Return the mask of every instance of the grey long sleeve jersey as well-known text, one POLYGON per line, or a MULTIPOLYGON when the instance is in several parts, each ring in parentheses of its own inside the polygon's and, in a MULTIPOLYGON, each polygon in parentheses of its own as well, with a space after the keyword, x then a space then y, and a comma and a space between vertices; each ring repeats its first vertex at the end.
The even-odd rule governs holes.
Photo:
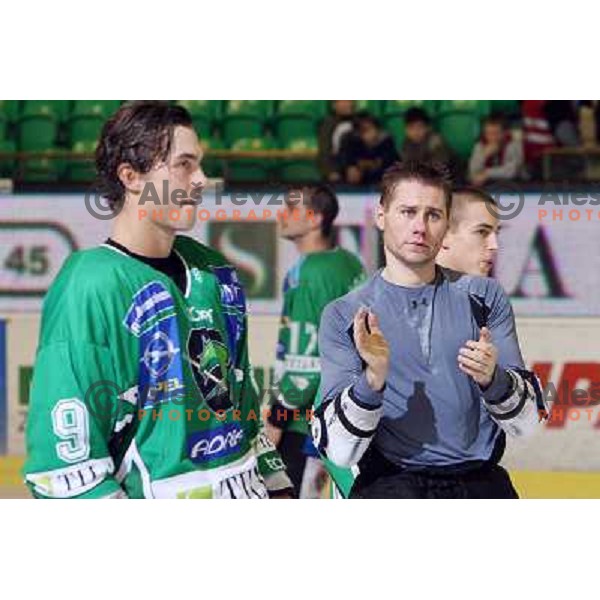
POLYGON ((313 437, 321 452, 337 464, 345 466, 355 465, 371 442, 387 459, 400 466, 416 470, 490 459, 501 428, 518 436, 538 422, 539 385, 533 374, 525 370, 517 338, 512 308, 502 287, 494 279, 468 276, 438 267, 434 283, 415 288, 407 288, 392 284, 376 273, 363 286, 328 305, 322 316, 319 332, 319 344, 321 359, 321 397, 323 401, 313 425, 313 437), (369 307, 377 316, 391 351, 390 367, 384 391, 373 392, 366 382, 363 363, 353 342, 353 317, 361 306, 369 307), (493 342, 498 350, 498 367, 489 387, 483 392, 473 379, 458 369, 458 352, 467 340, 478 340, 482 323, 490 329, 493 342))

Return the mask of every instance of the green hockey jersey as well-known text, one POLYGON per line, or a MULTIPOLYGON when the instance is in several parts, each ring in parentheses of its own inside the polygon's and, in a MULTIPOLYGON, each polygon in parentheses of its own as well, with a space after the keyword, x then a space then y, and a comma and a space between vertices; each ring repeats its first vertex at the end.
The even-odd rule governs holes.
POLYGON ((27 457, 24 469, 26 482, 35 497, 64 498, 130 497, 135 498, 266 498, 270 492, 291 486, 279 456, 262 431, 258 391, 252 375, 248 357, 246 301, 235 271, 220 254, 184 236, 178 236, 173 249, 186 266, 185 294, 169 276, 109 245, 74 253, 66 262, 44 300, 39 348, 36 356, 27 429, 27 457))
POLYGON ((287 273, 283 285, 284 300, 279 332, 276 356, 275 379, 277 401, 286 408, 296 410, 295 414, 290 412, 287 418, 286 429, 308 434, 307 409, 311 409, 319 387, 320 375, 320 366, 318 348, 318 328, 323 310, 327 304, 349 292, 365 278, 365 272, 359 259, 352 253, 342 248, 337 247, 330 250, 303 255, 287 273))

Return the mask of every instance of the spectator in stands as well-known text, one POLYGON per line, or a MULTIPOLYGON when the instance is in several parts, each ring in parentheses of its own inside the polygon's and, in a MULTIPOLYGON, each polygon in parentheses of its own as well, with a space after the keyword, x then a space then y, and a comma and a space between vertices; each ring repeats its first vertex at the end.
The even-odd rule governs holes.
POLYGON ((379 183, 385 170, 399 159, 398 153, 393 139, 389 133, 383 130, 378 119, 366 112, 361 111, 356 117, 355 121, 356 133, 351 133, 344 138, 340 152, 345 182, 354 185, 373 185, 379 183))
POLYGON ((545 115, 550 127, 551 132, 554 138, 556 145, 564 147, 573 147, 579 145, 577 108, 576 101, 564 100, 558 101, 547 101, 544 107, 545 115))
POLYGON ((319 129, 319 165, 322 177, 329 182, 334 183, 341 181, 343 177, 341 170, 339 153, 342 146, 342 142, 345 136, 354 131, 354 100, 334 100, 332 103, 333 113, 327 116, 322 122, 319 129))
POLYGON ((522 100, 523 145, 525 162, 529 176, 534 179, 541 179, 542 173, 542 158, 545 151, 555 146, 555 141, 546 114, 545 107, 548 101, 544 100, 522 100))
POLYGON ((599 116, 600 110, 600 103, 596 100, 583 100, 579 101, 578 114, 578 124, 579 138, 583 147, 588 148, 598 145, 600 138, 600 120, 599 116))
POLYGON ((452 159, 451 154, 442 137, 433 131, 431 125, 431 119, 426 111, 418 107, 413 107, 406 111, 404 119, 405 123, 405 138, 401 151, 403 161, 411 161, 430 162, 434 161, 449 164, 452 159))
POLYGON ((469 181, 475 186, 480 186, 499 180, 515 179, 520 175, 523 164, 523 153, 521 143, 512 136, 511 132, 506 129, 505 122, 503 115, 496 113, 488 116, 484 121, 481 139, 474 147, 469 162, 469 181))

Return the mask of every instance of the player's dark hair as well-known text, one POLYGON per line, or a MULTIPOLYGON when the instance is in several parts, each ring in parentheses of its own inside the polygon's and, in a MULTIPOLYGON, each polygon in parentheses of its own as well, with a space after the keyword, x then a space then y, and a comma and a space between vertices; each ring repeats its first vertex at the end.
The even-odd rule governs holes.
POLYGON ((121 106, 113 116, 105 123, 96 149, 95 158, 100 192, 108 201, 112 209, 124 200, 125 189, 118 176, 118 166, 127 162, 138 173, 147 173, 158 162, 165 161, 170 153, 174 129, 178 126, 193 127, 191 116, 185 108, 162 101, 134 101, 121 106))
POLYGON ((455 196, 460 195, 475 199, 492 205, 497 207, 497 203, 494 197, 487 192, 481 188, 476 187, 472 186, 461 186, 452 189, 452 195, 455 196))
POLYGON ((503 113, 497 111, 491 113, 483 119, 483 125, 498 125, 505 129, 507 125, 506 122, 506 118, 503 113))
MULTIPOLYGON (((465 199, 468 202, 481 202, 493 207, 497 207, 497 203, 494 197, 484 190, 483 189, 471 186, 460 186, 462 187, 457 187, 452 190, 453 204, 454 209, 450 216, 450 227, 454 229, 457 227, 461 219, 461 200, 465 199), (460 195, 460 201, 458 198, 460 195)), ((493 210, 491 214, 496 214, 493 210)))
POLYGON ((412 107, 406 111, 404 115, 404 119, 405 125, 410 125, 410 124, 419 122, 427 125, 431 125, 431 119, 428 113, 423 109, 419 107, 412 107))
POLYGON ((337 197, 333 189, 326 184, 317 184, 313 185, 302 187, 304 202, 307 208, 322 216, 321 229, 322 235, 328 239, 332 239, 333 224, 339 212, 339 205, 337 197))
POLYGON ((401 181, 415 180, 420 182, 440 189, 443 191, 446 203, 447 214, 450 215, 452 200, 452 180, 449 169, 445 164, 438 162, 406 161, 404 162, 397 162, 386 170, 382 178, 380 204, 387 210, 391 202, 395 189, 401 181))
POLYGON ((355 123, 357 127, 363 124, 369 124, 378 129, 381 129, 382 125, 379 119, 367 111, 362 110, 356 113, 355 118, 355 123))

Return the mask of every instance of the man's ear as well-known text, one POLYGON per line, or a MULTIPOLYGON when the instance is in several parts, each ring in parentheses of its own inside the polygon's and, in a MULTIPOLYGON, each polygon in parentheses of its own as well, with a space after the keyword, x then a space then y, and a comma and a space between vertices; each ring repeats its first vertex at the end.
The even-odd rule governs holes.
POLYGON ((312 213, 309 218, 310 218, 311 223, 315 229, 319 229, 320 231, 322 224, 323 220, 323 216, 322 213, 311 211, 312 213))
POLYGON ((384 207, 380 202, 377 207, 376 213, 375 216, 375 224, 378 229, 382 232, 383 232, 384 228, 384 219, 385 211, 384 207))
POLYGON ((139 173, 133 169, 133 167, 128 163, 122 163, 117 170, 117 175, 127 192, 138 195, 142 193, 143 183, 139 173))

